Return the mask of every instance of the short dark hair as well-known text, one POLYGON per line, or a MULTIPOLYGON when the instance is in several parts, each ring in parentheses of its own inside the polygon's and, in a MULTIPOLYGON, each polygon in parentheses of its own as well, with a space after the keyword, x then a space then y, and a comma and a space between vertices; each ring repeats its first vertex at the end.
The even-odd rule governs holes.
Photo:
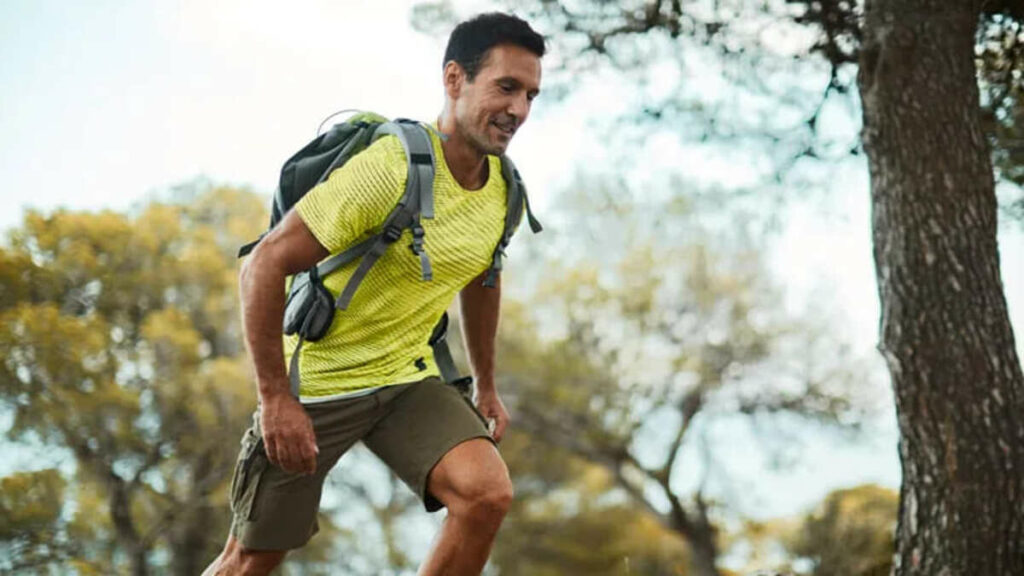
POLYGON ((491 12, 478 15, 457 25, 450 35, 445 53, 443 66, 453 60, 465 70, 468 81, 472 82, 483 64, 491 48, 500 44, 512 44, 524 48, 542 58, 546 50, 544 37, 532 29, 527 22, 513 15, 497 12, 491 12))

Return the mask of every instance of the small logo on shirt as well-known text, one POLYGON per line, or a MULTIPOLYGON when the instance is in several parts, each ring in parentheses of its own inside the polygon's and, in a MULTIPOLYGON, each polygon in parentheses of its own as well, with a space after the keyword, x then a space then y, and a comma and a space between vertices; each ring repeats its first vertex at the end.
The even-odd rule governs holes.
POLYGON ((427 367, 424 357, 419 357, 421 358, 416 359, 414 364, 419 369, 417 370, 423 371, 427 369, 427 367))

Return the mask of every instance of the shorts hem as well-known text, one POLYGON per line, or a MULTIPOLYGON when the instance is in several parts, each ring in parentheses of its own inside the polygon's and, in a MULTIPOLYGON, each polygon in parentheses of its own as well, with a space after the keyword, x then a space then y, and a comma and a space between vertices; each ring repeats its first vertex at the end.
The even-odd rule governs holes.
POLYGON ((268 551, 277 551, 294 550, 302 548, 306 545, 319 530, 315 529, 307 538, 301 540, 279 541, 274 542, 262 541, 253 541, 253 539, 248 537, 245 531, 236 519, 233 519, 230 533, 245 550, 268 551))

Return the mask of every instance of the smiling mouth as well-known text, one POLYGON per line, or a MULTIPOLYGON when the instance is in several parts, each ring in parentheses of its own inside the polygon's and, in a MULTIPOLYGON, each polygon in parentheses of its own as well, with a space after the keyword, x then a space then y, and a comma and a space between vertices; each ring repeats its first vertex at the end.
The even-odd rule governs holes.
POLYGON ((491 124, 497 128, 501 132, 506 135, 510 137, 514 134, 515 130, 514 125, 504 124, 493 122, 491 124))

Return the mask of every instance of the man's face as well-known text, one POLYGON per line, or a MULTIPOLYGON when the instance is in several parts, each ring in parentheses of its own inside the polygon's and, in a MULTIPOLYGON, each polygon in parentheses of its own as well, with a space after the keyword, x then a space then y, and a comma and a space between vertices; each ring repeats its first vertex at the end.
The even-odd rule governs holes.
POLYGON ((503 154, 516 131, 527 119, 533 98, 538 94, 541 76, 540 58, 528 50, 516 45, 502 44, 493 47, 486 56, 483 64, 472 82, 466 82, 464 74, 455 102, 456 128, 471 145, 482 153, 497 155, 503 154))

